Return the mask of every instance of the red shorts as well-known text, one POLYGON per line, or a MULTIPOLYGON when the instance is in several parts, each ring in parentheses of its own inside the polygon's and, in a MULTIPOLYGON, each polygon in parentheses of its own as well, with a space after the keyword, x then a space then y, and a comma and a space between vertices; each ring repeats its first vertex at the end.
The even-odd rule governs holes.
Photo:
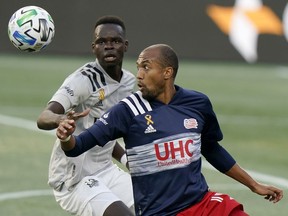
POLYGON ((243 205, 239 203, 228 195, 214 192, 208 192, 204 197, 201 202, 200 202, 181 212, 176 215, 179 216, 249 216, 248 214, 243 211, 243 205))

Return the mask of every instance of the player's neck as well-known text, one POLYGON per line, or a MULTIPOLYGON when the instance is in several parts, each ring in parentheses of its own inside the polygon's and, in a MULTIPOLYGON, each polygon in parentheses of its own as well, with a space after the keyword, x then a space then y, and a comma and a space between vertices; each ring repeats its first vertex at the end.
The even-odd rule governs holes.
POLYGON ((118 82, 120 82, 120 81, 122 77, 123 72, 122 72, 121 68, 115 67, 107 67, 109 68, 105 68, 105 70, 109 76, 113 79, 118 82))
POLYGON ((169 104, 172 99, 176 93, 176 90, 174 85, 173 86, 169 86, 168 85, 167 90, 165 90, 162 94, 161 93, 157 99, 158 100, 165 104, 169 104))

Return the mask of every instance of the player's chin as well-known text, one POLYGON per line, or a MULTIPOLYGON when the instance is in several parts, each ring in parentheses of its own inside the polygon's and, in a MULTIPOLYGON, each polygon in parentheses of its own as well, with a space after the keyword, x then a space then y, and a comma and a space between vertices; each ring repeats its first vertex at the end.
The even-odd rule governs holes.
POLYGON ((151 97, 151 96, 147 91, 146 92, 144 88, 141 88, 141 90, 139 89, 141 91, 142 95, 143 98, 147 100, 153 99, 153 97, 151 97))
POLYGON ((116 59, 114 60, 104 60, 106 66, 111 67, 119 65, 119 61, 116 59))

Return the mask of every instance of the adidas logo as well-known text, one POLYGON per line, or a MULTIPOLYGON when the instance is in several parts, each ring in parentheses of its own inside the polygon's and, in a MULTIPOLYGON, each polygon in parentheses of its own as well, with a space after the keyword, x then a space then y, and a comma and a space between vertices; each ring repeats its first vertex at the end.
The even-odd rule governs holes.
POLYGON ((95 104, 96 107, 103 107, 103 103, 101 99, 100 101, 95 104))
POLYGON ((154 127, 151 125, 149 125, 146 129, 144 133, 147 134, 148 133, 152 133, 156 132, 156 128, 155 130, 154 127))

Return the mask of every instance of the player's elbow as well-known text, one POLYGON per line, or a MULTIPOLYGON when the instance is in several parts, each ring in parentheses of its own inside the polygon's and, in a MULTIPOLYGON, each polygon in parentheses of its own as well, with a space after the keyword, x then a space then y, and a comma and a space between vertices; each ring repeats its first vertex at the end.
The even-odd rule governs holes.
POLYGON ((39 119, 38 117, 36 124, 37 122, 37 127, 42 130, 51 130, 56 128, 57 126, 56 124, 50 123, 45 122, 40 116, 39 119))
POLYGON ((43 125, 40 121, 37 121, 37 127, 42 130, 48 130, 50 129, 46 127, 44 123, 43 125))

